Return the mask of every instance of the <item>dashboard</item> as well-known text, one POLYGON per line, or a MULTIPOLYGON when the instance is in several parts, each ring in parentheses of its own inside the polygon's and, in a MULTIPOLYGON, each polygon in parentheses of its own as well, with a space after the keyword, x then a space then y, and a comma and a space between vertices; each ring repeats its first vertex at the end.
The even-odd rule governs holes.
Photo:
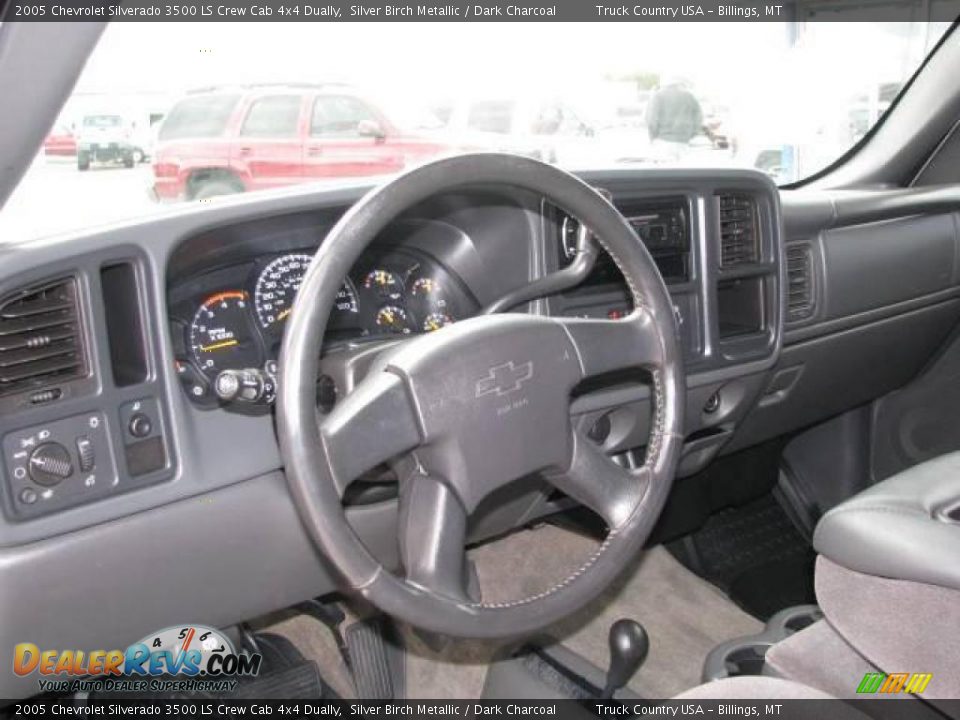
MULTIPOLYGON (((0 365, 0 566, 0 605, 6 609, 0 640, 12 646, 26 627, 38 645, 88 647, 122 643, 183 617, 203 617, 210 625, 225 626, 334 591, 338 583, 304 532, 288 489, 270 405, 258 413, 235 412, 210 392, 219 372, 252 366, 263 372, 275 360, 302 270, 340 216, 370 188, 360 185, 304 189, 188 208, 147 220, 21 246, 0 245, 0 336, 7 342, 43 322, 48 340, 15 349, 17 364, 0 365), (63 615, 63 578, 85 602, 72 608, 70 627, 49 620, 63 615), (159 566, 166 586, 200 588, 196 593, 157 594, 150 574, 159 566)), ((678 475, 698 473, 716 457, 866 406, 911 382, 935 358, 960 317, 960 238, 956 225, 957 191, 871 191, 837 194, 778 192, 768 179, 750 171, 624 170, 583 173, 584 180, 607 191, 660 266, 673 301, 686 364, 685 438, 678 475)), ((469 317, 505 295, 569 266, 573 223, 538 197, 513 188, 465 188, 423 204, 392 222, 345 278, 323 352, 412 336, 469 317)), ((571 420, 627 464, 639 461, 651 416, 649 388, 631 376, 577 389, 571 403, 571 420)), ((582 284, 525 304, 518 311, 564 316, 614 317, 628 309, 629 295, 609 262, 603 259, 582 284)), ((470 540, 486 539, 570 505, 526 477, 508 496, 471 516, 470 540)), ((348 516, 371 553, 391 568, 397 564, 397 502, 383 493, 376 502, 347 505, 348 516)), ((895 469, 904 442, 895 423, 876 447, 878 466, 895 469)), ((7 698, 36 692, 20 679, 3 676, 0 689, 7 698)))
MULTIPOLYGON (((25 336, 14 373, 0 367, 0 566, 0 605, 7 609, 0 640, 11 645, 24 627, 38 645, 84 647, 124 642, 183 617, 202 617, 212 626, 223 627, 335 591, 339 582, 306 535, 286 481, 268 386, 256 406, 224 401, 216 391, 218 377, 254 370, 276 388, 271 375, 304 270, 340 217, 370 188, 360 185, 316 188, 218 202, 50 243, 0 250, 0 338, 25 336), (72 610, 69 629, 48 620, 61 615, 64 577, 86 602, 72 610), (200 592, 157 595, 149 576, 159 566, 166 586, 202 588, 200 592), (33 332, 56 327, 42 343, 29 342, 33 332)), ((607 191, 666 274, 684 346, 687 371, 686 443, 679 473, 689 474, 706 465, 727 443, 761 391, 777 355, 781 333, 779 203, 771 181, 754 172, 600 173, 583 179, 607 191), (737 222, 721 212, 721 199, 731 192, 750 198, 751 234, 743 243, 748 261, 721 268, 721 246, 744 239, 737 222), (748 289, 725 302, 725 287, 748 289), (737 322, 721 325, 718 307, 737 322)), ((422 333, 443 333, 501 298, 569 267, 570 221, 541 197, 514 187, 461 187, 419 204, 389 223, 343 279, 321 355, 321 373, 347 356, 422 333)), ((576 390, 571 400, 571 423, 591 434, 603 451, 635 464, 652 419, 649 384, 637 373, 576 390)), ((344 494, 345 512, 366 547, 388 568, 398 567, 398 482, 384 473, 355 482, 344 494)), ((570 507, 574 500, 556 495, 534 474, 514 483, 470 515, 469 542, 481 541, 570 507)), ((514 311, 560 316, 614 317, 629 310, 627 288, 607 260, 600 261, 587 281, 520 305, 514 311)), ((34 693, 23 678, 0 677, 4 697, 34 693)), ((351 387, 334 387, 334 403, 351 387)))
MULTIPOLYGON (((169 291, 169 314, 178 376, 192 401, 212 408, 223 398, 218 395, 217 378, 225 371, 258 369, 269 382, 264 399, 268 405, 273 400, 279 352, 285 326, 304 275, 316 251, 316 245, 281 253, 260 251, 259 244, 246 259, 178 281, 169 291)), ((415 247, 375 246, 365 252, 340 289, 326 329, 327 349, 341 343, 358 343, 432 332, 478 312, 479 304, 461 279, 433 256, 415 247)))
MULTIPOLYGON (((0 295, 0 334, 24 335, 23 360, 0 388, 0 408, 10 420, 2 430, 2 502, 11 523, 0 528, 8 538, 40 538, 53 527, 70 529, 235 482, 241 478, 283 469, 272 420, 280 348, 305 273, 326 236, 363 189, 323 190, 320 202, 306 207, 293 195, 284 203, 258 201, 205 213, 202 226, 188 213, 149 227, 166 235, 154 241, 99 243, 83 254, 84 263, 51 276, 13 278, 0 295), (33 346, 30 333, 49 327, 57 330, 44 345, 33 346)), ((753 172, 717 171, 693 175, 680 171, 658 173, 639 182, 629 173, 586 178, 609 196, 657 263, 671 296, 688 378, 688 429, 696 443, 680 473, 693 473, 707 464, 731 438, 779 351, 783 319, 778 198, 768 179, 753 172)), ((535 282, 571 270, 579 231, 577 221, 535 194, 512 188, 470 188, 445 193, 421 203, 388 223, 342 280, 319 353, 318 407, 325 410, 349 392, 383 346, 423 333, 436 333, 535 282)), ((610 454, 638 452, 649 434, 650 394, 643 373, 627 373, 574 389, 572 419, 610 454)), ((619 318, 630 311, 630 295, 613 261, 602 252, 588 273, 512 310, 554 316, 619 318)), ((550 512, 549 500, 534 498, 538 514, 550 512)), ((504 531, 504 517, 498 516, 494 531, 504 531)))
MULTIPOLYGON (((538 198, 522 194, 500 195, 480 191, 439 197, 391 223, 364 253, 344 281, 328 323, 323 351, 432 332, 471 316, 516 287, 571 266, 577 252, 578 220, 538 198)), ((670 291, 688 372, 720 371, 768 361, 776 349, 781 318, 776 204, 766 185, 750 175, 720 175, 692 189, 665 182, 642 193, 619 188, 614 181, 604 188, 653 258, 670 291)), ((287 318, 294 311, 297 291, 314 254, 344 207, 312 217, 215 229, 185 240, 174 252, 166 301, 177 375, 192 405, 242 412, 271 406, 276 394, 278 355, 287 318)), ((631 311, 631 301, 621 274, 611 258, 602 250, 589 273, 572 284, 517 310, 565 316, 619 318, 631 311)), ((640 437, 646 426, 639 423, 611 452, 640 437)), ((354 380, 340 377, 333 394, 348 391, 354 380)))

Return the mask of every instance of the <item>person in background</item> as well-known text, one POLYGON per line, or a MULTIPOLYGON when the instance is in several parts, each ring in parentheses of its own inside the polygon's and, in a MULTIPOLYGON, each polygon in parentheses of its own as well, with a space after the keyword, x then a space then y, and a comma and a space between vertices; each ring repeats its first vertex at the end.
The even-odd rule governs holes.
POLYGON ((681 78, 670 78, 663 83, 650 101, 647 110, 647 124, 649 136, 657 160, 664 161, 677 160, 682 156, 693 138, 703 131, 703 113, 700 103, 681 78))

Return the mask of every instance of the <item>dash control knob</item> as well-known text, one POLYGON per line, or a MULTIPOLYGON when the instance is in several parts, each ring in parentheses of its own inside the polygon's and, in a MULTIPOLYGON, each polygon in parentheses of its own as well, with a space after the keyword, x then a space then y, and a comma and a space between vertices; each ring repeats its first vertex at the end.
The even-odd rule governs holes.
POLYGON ((69 452, 64 446, 56 442, 41 443, 31 454, 28 463, 28 471, 32 480, 38 484, 49 487, 55 486, 73 474, 74 470, 69 452))
POLYGON ((220 401, 268 405, 274 401, 276 393, 276 386, 274 378, 267 373, 256 368, 239 370, 229 369, 222 371, 217 377, 214 384, 214 390, 220 401))
POLYGON ((142 413, 136 413, 129 419, 128 429, 130 434, 134 437, 140 439, 148 437, 152 431, 152 424, 150 418, 146 415, 142 413))

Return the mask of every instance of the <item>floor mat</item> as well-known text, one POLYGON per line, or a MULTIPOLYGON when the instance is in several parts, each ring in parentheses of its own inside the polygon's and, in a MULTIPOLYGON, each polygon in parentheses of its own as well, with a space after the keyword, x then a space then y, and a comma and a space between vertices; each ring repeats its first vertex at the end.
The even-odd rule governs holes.
MULTIPOLYGON (((651 698, 670 697, 699 683, 704 657, 713 647, 726 639, 759 632, 763 625, 737 608, 718 590, 686 569, 661 546, 647 551, 626 569, 621 579, 589 607, 549 629, 549 634, 599 667, 608 667, 608 629, 615 619, 633 617, 645 626, 651 638, 651 652, 630 686, 638 693, 651 698)), ((472 551, 487 602, 516 599, 545 590, 566 575, 596 550, 596 542, 580 534, 550 526, 518 532, 472 551)), ((494 643, 456 640, 438 652, 430 649, 407 629, 406 634, 408 691, 413 698, 477 698, 482 690, 487 665, 501 647, 494 643)))
POLYGON ((771 494, 741 507, 729 508, 713 515, 700 530, 668 545, 670 551, 694 572, 721 588, 742 608, 764 621, 782 608, 815 602, 813 582, 815 553, 771 494))
MULTIPOLYGON (((643 553, 596 602, 548 630, 549 634, 602 669, 608 666, 607 636, 610 625, 621 617, 633 617, 645 626, 651 638, 651 653, 631 684, 634 691, 648 698, 668 698, 699 683, 704 658, 715 645, 731 638, 760 632, 764 625, 737 608, 719 590, 684 567, 661 546, 643 553)), ((521 598, 545 590, 571 572, 597 549, 597 542, 578 533, 551 526, 520 531, 472 550, 486 602, 521 598)), ((450 640, 440 648, 432 647, 410 628, 402 626, 402 641, 406 649, 406 687, 409 699, 472 699, 480 697, 489 663, 504 646, 498 642, 450 640)), ((269 631, 289 637, 305 655, 316 660, 326 678, 343 697, 353 696, 353 689, 329 632, 315 619, 301 615, 283 615, 268 623, 269 631)))
POLYGON ((298 613, 291 611, 282 611, 260 618, 257 627, 259 632, 268 632, 285 638, 292 643, 303 656, 314 661, 320 669, 323 678, 332 688, 336 694, 343 698, 355 697, 355 691, 350 673, 344 662, 331 633, 323 624, 308 615, 298 613))

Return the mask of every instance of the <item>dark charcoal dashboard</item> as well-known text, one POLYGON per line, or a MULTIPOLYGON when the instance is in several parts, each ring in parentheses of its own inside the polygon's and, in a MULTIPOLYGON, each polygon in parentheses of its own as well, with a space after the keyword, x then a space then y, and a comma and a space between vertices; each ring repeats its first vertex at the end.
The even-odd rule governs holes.
MULTIPOLYGON (((346 277, 328 325, 324 351, 440 330, 445 326, 478 313, 507 289, 496 287, 508 268, 521 269, 517 282, 556 273, 574 262, 580 221, 534 197, 505 197, 479 190, 474 193, 455 193, 413 210, 388 228, 346 277), (488 256, 492 241, 499 245, 498 257, 488 256), (539 227, 529 228, 532 217, 539 227)), ((672 294, 681 341, 689 371, 723 370, 742 363, 769 360, 776 348, 780 318, 779 249, 776 198, 766 183, 747 173, 728 180, 721 176, 687 189, 672 182, 650 183, 646 191, 617 190, 612 200, 650 252, 672 294)), ((192 403, 209 408, 241 409, 245 401, 268 406, 276 393, 276 364, 285 324, 307 265, 338 215, 336 209, 320 221, 297 218, 280 219, 261 229, 246 226, 215 229, 182 242, 173 255, 167 299, 177 374, 192 403), (256 381, 245 398, 238 389, 246 380, 256 381)), ((632 309, 622 276, 609 255, 602 251, 594 267, 580 282, 519 310, 569 316, 620 318, 632 309)))
MULTIPOLYGON (((21 413, 15 431, 4 436, 4 507, 14 523, 42 517, 82 524, 90 515, 63 512, 176 478, 176 446, 182 443, 168 417, 181 403, 211 416, 189 420, 208 438, 200 459, 232 439, 230 415, 269 415, 278 383, 277 362, 287 317, 296 311, 295 297, 312 256, 349 203, 332 202, 307 209, 209 225, 169 241, 160 297, 149 290, 149 253, 101 253, 88 257, 89 267, 10 293, 3 305, 8 321, 0 333, 21 349, 0 379, 1 403, 21 413), (168 370, 174 371, 177 398, 166 393, 168 370)), ((773 364, 781 335, 780 248, 777 194, 768 180, 754 173, 721 171, 693 177, 677 172, 654 173, 638 184, 629 173, 612 174, 599 182, 652 255, 671 293, 689 378, 688 430, 692 442, 681 471, 688 474, 704 466, 723 446, 759 389, 759 372, 773 364)), ((355 357, 356 349, 421 333, 438 332, 532 280, 561 271, 574 260, 579 221, 539 198, 518 190, 478 188, 447 193, 415 207, 389 224, 343 280, 320 353, 327 357, 355 357)), ((643 377, 634 372, 578 390, 573 415, 610 454, 638 451, 649 433, 650 395, 643 377)), ((526 304, 519 311, 568 316, 619 318, 631 310, 623 276, 603 251, 588 275, 560 291, 526 304)), ((254 458, 232 451, 240 467, 278 468, 275 436, 265 427, 252 434, 273 449, 254 458)), ((318 377, 328 404, 351 389, 357 368, 318 377)), ((533 498, 536 514, 552 509, 533 498)))

